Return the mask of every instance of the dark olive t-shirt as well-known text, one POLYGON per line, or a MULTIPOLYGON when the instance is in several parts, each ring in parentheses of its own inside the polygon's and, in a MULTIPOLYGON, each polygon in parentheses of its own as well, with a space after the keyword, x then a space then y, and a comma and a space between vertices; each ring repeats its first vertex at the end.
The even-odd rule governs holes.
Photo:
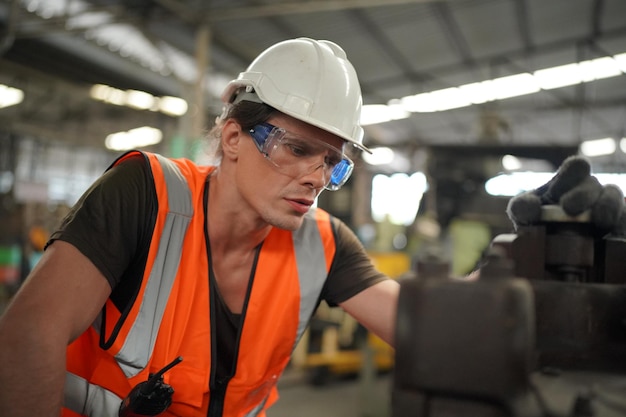
MULTIPOLYGON (((111 299, 120 311, 125 311, 131 305, 142 279, 158 208, 158 202, 148 163, 141 155, 127 159, 110 169, 93 184, 72 208, 59 227, 52 235, 48 245, 55 240, 62 240, 71 244, 93 262, 106 278, 113 289, 111 299)), ((336 253, 320 298, 333 307, 365 289, 387 278, 376 270, 360 242, 352 231, 342 222, 336 218, 331 218, 336 241, 336 253)), ((240 320, 240 316, 229 311, 219 296, 215 320, 216 326, 222 330, 216 333, 225 338, 219 344, 223 364, 231 363, 240 320)), ((224 365, 227 375, 229 366, 224 365)))

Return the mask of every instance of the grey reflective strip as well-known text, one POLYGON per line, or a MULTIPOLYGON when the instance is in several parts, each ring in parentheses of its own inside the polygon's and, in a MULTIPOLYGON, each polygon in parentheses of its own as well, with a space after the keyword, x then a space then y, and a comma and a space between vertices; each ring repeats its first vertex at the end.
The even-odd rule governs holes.
POLYGON ((113 393, 99 386, 91 384, 86 380, 78 376, 68 372, 66 373, 65 390, 64 407, 65 407, 79 414, 91 417, 113 417, 118 415, 120 406, 122 399, 113 393))
POLYGON ((326 262, 325 254, 320 232, 314 214, 314 210, 310 210, 305 217, 303 224, 293 235, 301 294, 301 299, 296 344, 302 336, 317 304, 323 286, 327 277, 326 262))
POLYGON ((164 228, 160 238, 157 254, 150 273, 138 315, 121 349, 115 357, 126 376, 131 377, 139 373, 147 364, 152 353, 163 315, 180 262, 184 238, 193 213, 191 193, 185 178, 173 162, 161 156, 157 156, 162 167, 167 188, 169 211, 166 217, 164 228))
POLYGON ((258 405, 253 409, 247 413, 246 413, 244 417, 256 417, 263 409, 263 408, 265 405, 269 396, 270 395, 266 396, 264 400, 259 403, 261 404, 258 405))

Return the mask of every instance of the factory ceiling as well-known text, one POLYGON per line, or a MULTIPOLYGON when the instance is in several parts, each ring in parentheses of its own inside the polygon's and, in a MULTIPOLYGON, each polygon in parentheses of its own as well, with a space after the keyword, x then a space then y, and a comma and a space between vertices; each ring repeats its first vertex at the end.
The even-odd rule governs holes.
MULTIPOLYGON (((102 148, 106 134, 143 125, 159 126, 168 135, 197 135, 220 111, 218 92, 225 82, 237 76, 259 52, 277 41, 301 36, 335 41, 343 47, 359 75, 365 105, 402 103, 402 98, 432 92, 425 102, 431 104, 451 89, 520 74, 529 75, 548 68, 615 57, 611 61, 619 70, 561 87, 545 88, 510 98, 495 98, 442 111, 417 107, 405 118, 366 126, 365 142, 369 147, 385 146, 397 149, 404 158, 398 169, 409 170, 420 164, 420 151, 434 147, 501 149, 556 147, 575 149, 584 140, 606 138, 620 139, 626 136, 626 2, 619 0, 272 0, 1 0, 0 5, 0 83, 24 90, 24 103, 0 110, 0 129, 18 135, 102 148), (191 105, 187 115, 181 119, 155 112, 143 111, 101 103, 88 97, 92 84, 105 84, 121 90, 141 90, 155 95, 184 97, 191 105)), ((612 156, 599 161, 614 170, 626 171, 626 159, 619 150, 612 156)))

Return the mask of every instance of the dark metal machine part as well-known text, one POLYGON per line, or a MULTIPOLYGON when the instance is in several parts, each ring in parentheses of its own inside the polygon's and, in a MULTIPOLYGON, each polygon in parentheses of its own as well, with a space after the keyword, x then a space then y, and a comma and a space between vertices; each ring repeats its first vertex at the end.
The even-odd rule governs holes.
POLYGON ((545 207, 541 224, 519 228, 516 234, 498 235, 492 242, 490 254, 478 280, 469 282, 442 277, 415 278, 401 282, 396 333, 396 359, 392 395, 392 417, 513 416, 594 416, 601 417, 626 416, 626 240, 601 236, 584 215, 574 218, 566 216, 556 207, 545 207))

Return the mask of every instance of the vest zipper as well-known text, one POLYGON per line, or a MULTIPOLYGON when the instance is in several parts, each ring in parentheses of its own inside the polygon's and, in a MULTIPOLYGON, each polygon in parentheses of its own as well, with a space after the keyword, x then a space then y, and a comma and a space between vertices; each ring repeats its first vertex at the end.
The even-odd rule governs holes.
MULTIPOLYGON (((224 381, 216 379, 216 365, 217 351, 215 318, 215 299, 212 280, 210 271, 209 274, 209 296, 210 310, 211 342, 211 365, 209 385, 209 405, 207 413, 207 417, 222 417, 223 411, 224 401, 228 379, 224 381)), ((213 268, 209 267, 210 270, 213 268)))
POLYGON ((208 220, 207 216, 209 183, 209 178, 206 179, 204 193, 204 230, 206 251, 208 263, 209 297, 210 340, 211 352, 211 365, 209 383, 209 403, 207 413, 207 417, 222 417, 226 390, 229 379, 223 380, 217 380, 216 375, 217 341, 216 327, 215 320, 216 314, 215 310, 216 306, 213 273, 211 252, 208 231, 208 220))
POLYGON ((229 379, 222 381, 218 381, 210 384, 210 397, 208 410, 207 417, 222 417, 223 413, 224 402, 226 391, 228 385, 229 379))
POLYGON ((204 231, 209 270, 209 308, 211 332, 211 365, 209 385, 209 404, 207 412, 207 417, 223 417, 223 411, 227 387, 229 382, 236 373, 238 361, 238 356, 241 337, 249 300, 251 292, 259 256, 263 242, 256 247, 256 251, 251 270, 238 330, 233 357, 232 370, 229 377, 222 379, 216 379, 216 370, 215 359, 217 356, 217 340, 215 320, 216 314, 215 310, 216 302, 216 284, 214 276, 208 231, 208 220, 206 215, 208 206, 208 193, 209 187, 208 178, 205 184, 204 197, 204 231))

